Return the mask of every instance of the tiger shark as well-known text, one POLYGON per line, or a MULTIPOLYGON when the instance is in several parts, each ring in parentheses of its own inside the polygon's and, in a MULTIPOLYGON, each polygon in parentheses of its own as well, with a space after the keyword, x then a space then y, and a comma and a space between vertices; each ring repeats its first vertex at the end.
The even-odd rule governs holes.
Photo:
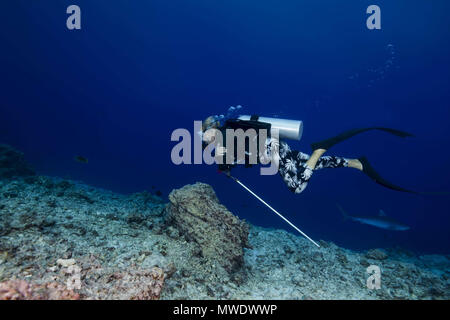
POLYGON ((395 220, 389 217, 385 214, 383 210, 379 210, 379 216, 352 216, 347 213, 339 204, 336 204, 338 208, 344 217, 344 219, 350 219, 350 220, 373 226, 379 228, 387 230, 396 231, 405 231, 410 229, 410 227, 395 220))

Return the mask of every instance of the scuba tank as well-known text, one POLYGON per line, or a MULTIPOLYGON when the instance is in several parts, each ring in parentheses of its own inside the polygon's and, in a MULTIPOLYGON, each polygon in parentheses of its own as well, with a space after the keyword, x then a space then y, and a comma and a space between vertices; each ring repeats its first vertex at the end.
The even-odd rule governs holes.
POLYGON ((276 118, 253 116, 245 115, 241 115, 237 118, 240 120, 247 121, 252 120, 260 122, 269 123, 271 126, 271 132, 278 131, 279 137, 281 139, 300 140, 302 136, 303 130, 303 122, 298 120, 293 120, 276 118))

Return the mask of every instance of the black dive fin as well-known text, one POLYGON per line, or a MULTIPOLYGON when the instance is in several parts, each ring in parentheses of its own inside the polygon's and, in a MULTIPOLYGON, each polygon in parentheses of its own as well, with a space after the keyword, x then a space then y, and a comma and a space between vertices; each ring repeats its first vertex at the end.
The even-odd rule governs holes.
POLYGON ((384 131, 391 134, 395 135, 402 138, 411 137, 415 136, 411 134, 410 133, 394 129, 390 128, 378 127, 372 127, 374 128, 369 128, 372 129, 377 130, 384 131))
POLYGON ((411 193, 418 194, 420 193, 418 192, 412 191, 395 185, 389 182, 380 176, 369 163, 366 157, 362 157, 358 159, 361 163, 363 167, 363 171, 366 175, 377 183, 387 188, 398 191, 411 193))
POLYGON ((311 144, 312 150, 323 149, 327 150, 336 144, 352 137, 358 134, 368 131, 373 130, 377 130, 384 131, 391 134, 404 138, 406 137, 413 136, 412 134, 398 130, 389 128, 377 127, 371 127, 369 128, 353 129, 342 133, 334 137, 311 144))

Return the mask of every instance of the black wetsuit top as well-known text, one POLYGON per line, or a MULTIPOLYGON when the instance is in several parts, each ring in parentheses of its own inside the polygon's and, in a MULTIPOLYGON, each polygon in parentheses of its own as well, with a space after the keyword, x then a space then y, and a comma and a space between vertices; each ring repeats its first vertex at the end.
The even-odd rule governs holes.
MULTIPOLYGON (((262 130, 266 130, 263 139, 270 138, 270 134, 271 124, 263 122, 257 121, 258 117, 253 115, 250 120, 230 119, 225 122, 224 126, 223 126, 218 129, 222 132, 224 146, 227 147, 226 138, 226 130, 229 129, 236 130, 241 128, 244 132, 249 129, 254 129, 256 132, 256 139, 257 137, 256 146, 256 153, 257 163, 259 163, 260 143, 261 134, 262 130)), ((233 164, 226 164, 226 153, 223 157, 223 164, 219 164, 219 170, 223 171, 227 171, 229 170, 238 163, 243 164, 247 167, 253 166, 250 162, 250 142, 247 136, 245 140, 245 159, 238 159, 237 151, 238 145, 238 138, 235 136, 233 155, 233 164)))

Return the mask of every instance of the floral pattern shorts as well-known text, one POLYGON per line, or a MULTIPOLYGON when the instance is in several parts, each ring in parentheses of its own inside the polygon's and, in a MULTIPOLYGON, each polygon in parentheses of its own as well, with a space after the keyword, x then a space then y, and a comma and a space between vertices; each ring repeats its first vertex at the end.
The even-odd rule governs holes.
POLYGON ((279 166, 278 170, 284 181, 291 191, 297 193, 304 191, 307 186, 308 182, 312 175, 313 171, 324 168, 333 168, 348 167, 348 160, 342 157, 328 156, 324 156, 319 159, 314 169, 307 165, 306 163, 310 157, 310 155, 295 150, 291 150, 288 144, 284 142, 280 142, 279 149, 279 166))

